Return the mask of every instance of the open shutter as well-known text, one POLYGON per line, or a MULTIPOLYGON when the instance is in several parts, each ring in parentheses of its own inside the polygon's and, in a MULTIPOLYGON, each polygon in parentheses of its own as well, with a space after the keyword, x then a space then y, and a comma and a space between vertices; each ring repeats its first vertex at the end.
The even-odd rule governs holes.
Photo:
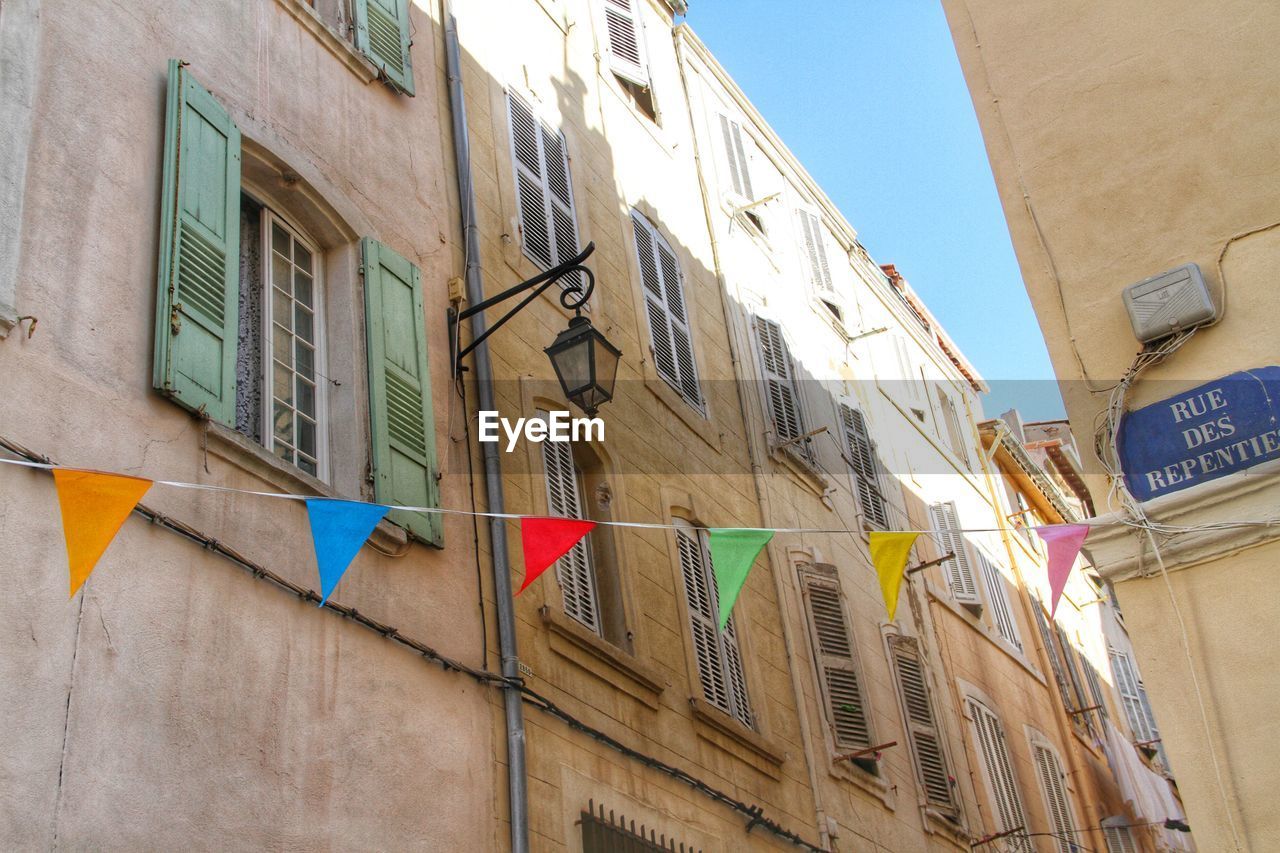
POLYGON ((827 714, 837 748, 852 750, 869 747, 872 743, 866 703, 854 655, 853 642, 837 582, 834 578, 822 577, 811 571, 802 571, 801 575, 813 644, 826 702, 827 714))
MULTIPOLYGON (((596 633, 600 633, 596 592, 588 538, 584 537, 556 562, 556 577, 563 594, 564 613, 596 633)), ((542 445, 548 500, 548 510, 551 515, 580 519, 584 518, 579 487, 579 473, 573 459, 572 446, 567 442, 543 441, 542 445)), ((540 411, 539 416, 545 420, 548 415, 540 411)))
POLYGON ((955 456, 964 464, 967 469, 972 470, 972 464, 965 439, 965 432, 962 428, 957 408, 951 397, 939 387, 937 393, 952 450, 955 456))
POLYGON ((997 629, 1001 636, 1021 651, 1022 644, 1003 577, 995 564, 990 561, 982 551, 978 550, 976 556, 982 570, 997 629))
POLYGON ((612 71, 620 77, 645 88, 650 86, 642 28, 635 0, 604 0, 604 10, 608 41, 609 64, 612 71))
POLYGON ((1075 828, 1060 762, 1052 751, 1039 744, 1035 744, 1033 748, 1037 774, 1043 791, 1054 834, 1054 840, 1059 853, 1075 853, 1079 849, 1076 843, 1075 828))
POLYGON ((830 267, 827 256, 822 224, 820 218, 807 210, 800 210, 798 213, 809 266, 809 280, 816 293, 822 294, 830 294, 834 292, 830 267))
MULTIPOLYGON (((422 285, 418 268, 387 247, 367 237, 362 241, 371 433, 373 442, 372 469, 377 503, 438 508, 439 500, 422 285)), ((437 513, 421 513, 393 509, 388 518, 438 548, 443 546, 441 516, 437 513)))
POLYGON ((867 523, 880 529, 886 528, 889 522, 886 504, 882 489, 876 456, 861 411, 842 403, 838 407, 845 436, 847 453, 854 472, 859 501, 867 523))
POLYGON ((639 214, 633 212, 632 221, 650 329, 655 368, 661 377, 695 408, 702 409, 702 396, 695 363, 680 271, 673 251, 656 229, 639 214))
POLYGON ((747 161, 740 127, 738 123, 721 114, 720 118, 723 140, 726 151, 726 158, 729 168, 733 191, 749 201, 754 200, 747 161))
MULTIPOLYGON (((775 435, 775 442, 779 444, 794 440, 805 434, 799 399, 795 383, 791 358, 780 325, 770 320, 756 316, 755 324, 757 340, 775 435)), ((807 442, 798 442, 790 445, 807 457, 812 453, 807 442)))
POLYGON ((1121 696, 1123 706, 1134 736, 1140 743, 1158 738, 1159 734, 1149 710, 1144 691, 1131 660, 1127 654, 1111 649, 1110 653, 1116 686, 1121 696))
MULTIPOLYGON (((994 799, 995 813, 998 823, 995 829, 1000 832, 1022 828, 1027 829, 1025 814, 1009 755, 1003 727, 997 716, 976 700, 970 699, 968 705, 976 736, 985 776, 994 799)), ((1022 853, 1032 853, 1033 847, 1026 837, 1009 836, 1005 841, 1008 849, 1022 853)))
POLYGON ((943 553, 954 553, 954 558, 944 563, 953 596, 958 603, 980 608, 981 603, 968 549, 961 531, 955 504, 947 502, 931 504, 930 512, 937 540, 943 553))
POLYGON ((411 38, 408 5, 410 0, 354 0, 354 19, 356 30, 356 47, 377 66, 394 87, 410 96, 414 94, 413 77, 410 53, 411 38))
POLYGON ((892 654, 909 737, 917 771, 927 802, 933 806, 950 810, 956 806, 950 780, 950 772, 933 710, 920 653, 915 638, 897 637, 891 640, 892 654))
POLYGON ((1071 703, 1071 694, 1059 652, 1040 602, 1034 602, 1032 608, 1040 635, 1065 707, 1069 710, 1074 710, 1071 703))
POLYGON ((227 113, 178 60, 170 60, 166 115, 153 386, 189 410, 200 411, 219 422, 234 428, 239 288, 240 133, 227 113))

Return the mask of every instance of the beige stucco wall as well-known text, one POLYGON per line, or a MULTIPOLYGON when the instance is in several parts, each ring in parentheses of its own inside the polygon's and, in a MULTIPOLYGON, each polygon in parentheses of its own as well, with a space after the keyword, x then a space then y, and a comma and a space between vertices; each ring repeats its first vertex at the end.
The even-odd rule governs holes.
MULTIPOLYGON (((1280 102, 1275 98, 1280 12, 1274 4, 1168 2, 1144 4, 1030 2, 1013 5, 992 0, 943 0, 975 104, 1022 270, 1061 384, 1069 415, 1083 448, 1106 398, 1102 391, 1118 379, 1138 350, 1119 296, 1123 287, 1185 262, 1198 263, 1224 313, 1219 325, 1196 335, 1174 358, 1150 371, 1132 392, 1130 404, 1137 407, 1233 371, 1277 362, 1269 323, 1276 313, 1275 260, 1280 254, 1280 171, 1276 165, 1280 102)), ((1212 849, 1272 849, 1278 840, 1274 819, 1264 805, 1274 787, 1275 751, 1251 721, 1273 718, 1277 691, 1237 656, 1242 638, 1259 631, 1273 613, 1269 598, 1246 580, 1271 549, 1232 553, 1244 540, 1267 540, 1267 532, 1239 531, 1196 546, 1191 536, 1162 538, 1163 558, 1173 571, 1174 600, 1193 637, 1185 649, 1175 608, 1160 580, 1122 580, 1118 588, 1198 842, 1212 849), (1203 671, 1204 718, 1185 671, 1187 653, 1203 671), (1206 740, 1205 720, 1221 739, 1206 740), (1216 753, 1222 775, 1209 771, 1216 753)), ((1225 501, 1224 480, 1187 491, 1174 503, 1151 507, 1154 516, 1193 526, 1219 510, 1233 520, 1268 516, 1276 500, 1273 470, 1254 468, 1248 492, 1225 501)), ((1136 536, 1099 533, 1099 567, 1120 579, 1155 570, 1155 560, 1136 536)), ((1108 490, 1094 460, 1087 458, 1095 498, 1108 490)), ((1247 657, 1265 664, 1267 653, 1251 649, 1247 657)), ((1099 513, 1117 509, 1099 501, 1099 513)))
MULTIPOLYGON (((53 483, 47 475, 6 466, 0 472, 0 710, 6 737, 0 764, 0 847, 7 849, 321 849, 477 849, 491 846, 495 788, 486 688, 268 584, 172 533, 132 516, 80 594, 68 603, 66 566, 53 483)), ((464 445, 450 440, 443 299, 453 260, 442 243, 457 232, 444 198, 450 190, 439 145, 435 26, 416 6, 418 98, 406 99, 377 84, 351 51, 331 50, 293 14, 308 14, 295 2, 89 4, 47 0, 39 8, 40 69, 23 219, 23 247, 15 305, 40 319, 34 336, 11 335, 0 347, 0 433, 64 464, 255 490, 307 492, 313 486, 212 428, 205 457, 201 424, 150 390, 166 63, 177 56, 229 111, 251 148, 267 152, 300 178, 288 184, 266 172, 267 190, 300 219, 324 249, 330 364, 335 421, 333 489, 346 496, 363 497, 368 440, 356 237, 370 235, 392 246, 423 268, 444 505, 467 504, 464 445)), ((366 547, 333 597, 474 666, 481 663, 470 524, 450 519, 443 552, 415 544, 393 559, 366 547)), ((298 584, 317 587, 305 512, 299 503, 155 486, 145 502, 298 584)), ((394 552, 406 544, 384 535, 373 544, 394 552)))

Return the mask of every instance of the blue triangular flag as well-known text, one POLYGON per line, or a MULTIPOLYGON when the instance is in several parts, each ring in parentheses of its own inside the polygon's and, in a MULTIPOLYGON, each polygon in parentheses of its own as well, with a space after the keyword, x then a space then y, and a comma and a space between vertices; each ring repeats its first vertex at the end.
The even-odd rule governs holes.
POLYGON ((378 523, 388 513, 389 508, 381 505, 335 499, 313 498, 306 501, 321 587, 321 607, 325 603, 362 546, 378 523))

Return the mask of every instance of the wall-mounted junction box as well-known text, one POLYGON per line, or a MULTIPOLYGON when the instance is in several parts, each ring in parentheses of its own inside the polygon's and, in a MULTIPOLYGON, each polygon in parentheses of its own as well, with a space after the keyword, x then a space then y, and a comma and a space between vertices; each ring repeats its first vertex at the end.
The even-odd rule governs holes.
POLYGON ((1140 342, 1147 343, 1216 319, 1217 309, 1213 302, 1200 269, 1196 264, 1187 264, 1152 277, 1126 288, 1123 292, 1123 300, 1136 337, 1140 342))

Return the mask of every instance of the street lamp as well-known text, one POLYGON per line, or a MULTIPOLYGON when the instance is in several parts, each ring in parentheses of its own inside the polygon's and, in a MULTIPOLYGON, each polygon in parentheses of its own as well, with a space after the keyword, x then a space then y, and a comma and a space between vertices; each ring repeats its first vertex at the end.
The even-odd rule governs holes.
POLYGON ((545 350, 550 359, 565 396, 588 415, 594 415, 600 406, 612 399, 617 370, 621 352, 580 313, 593 291, 595 284, 594 274, 582 262, 595 251, 593 241, 581 253, 538 275, 460 312, 450 309, 450 329, 453 336, 454 363, 458 372, 462 371, 461 360, 545 290, 567 275, 578 273, 562 290, 559 297, 562 306, 576 311, 568 326, 545 350), (525 291, 532 291, 512 309, 461 350, 457 349, 456 328, 461 321, 525 291))

